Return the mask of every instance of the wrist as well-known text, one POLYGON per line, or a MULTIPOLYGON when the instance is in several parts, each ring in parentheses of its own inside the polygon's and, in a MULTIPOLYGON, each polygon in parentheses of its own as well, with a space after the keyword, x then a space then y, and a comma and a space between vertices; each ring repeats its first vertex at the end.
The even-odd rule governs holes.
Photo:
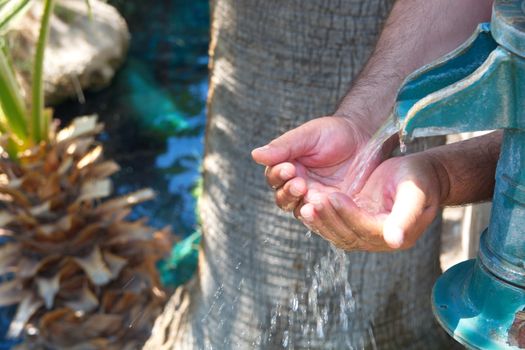
POLYGON ((341 118, 347 122, 356 133, 362 135, 368 139, 375 133, 379 126, 371 118, 367 118, 366 114, 360 111, 354 110, 342 110, 338 109, 333 115, 335 117, 341 118))
POLYGON ((356 124, 363 125, 372 134, 386 121, 391 114, 397 94, 398 85, 393 86, 386 88, 374 89, 372 85, 368 85, 363 82, 358 82, 343 99, 339 105, 334 115, 344 117, 354 121, 356 124))
POLYGON ((434 154, 431 150, 429 151, 417 153, 417 156, 421 158, 424 161, 428 161, 430 165, 435 176, 435 181, 437 185, 438 196, 439 200, 439 205, 444 206, 448 204, 450 196, 451 183, 450 179, 449 174, 446 167, 441 160, 438 155, 434 154))

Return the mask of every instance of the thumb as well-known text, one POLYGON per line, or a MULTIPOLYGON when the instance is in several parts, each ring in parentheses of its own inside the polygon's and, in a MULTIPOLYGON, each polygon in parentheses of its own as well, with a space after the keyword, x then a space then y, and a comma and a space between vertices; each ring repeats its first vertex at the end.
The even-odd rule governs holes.
POLYGON ((411 181, 407 181, 398 185, 394 203, 391 212, 386 219, 383 225, 383 237, 386 243, 392 248, 397 249, 402 247, 407 241, 407 234, 411 231, 418 225, 418 221, 424 213, 426 204, 426 195, 416 184, 411 181))
POLYGON ((272 166, 282 162, 291 161, 295 159, 308 154, 316 145, 320 131, 320 127, 315 127, 311 123, 307 123, 297 128, 289 131, 264 146, 257 148, 252 151, 252 157, 257 163, 268 166, 272 166))

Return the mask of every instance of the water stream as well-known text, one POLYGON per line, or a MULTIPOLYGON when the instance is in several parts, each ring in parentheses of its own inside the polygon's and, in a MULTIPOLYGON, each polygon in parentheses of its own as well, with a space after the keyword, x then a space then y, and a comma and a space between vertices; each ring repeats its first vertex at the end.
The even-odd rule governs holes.
MULTIPOLYGON (((304 336, 313 338, 318 340, 326 337, 327 326, 337 323, 343 335, 340 344, 348 349, 360 349, 365 347, 365 339, 352 339, 350 325, 353 319, 362 318, 367 316, 356 314, 356 301, 348 279, 349 265, 348 253, 330 244, 330 251, 318 260, 307 267, 303 290, 291 293, 288 308, 292 311, 288 329, 283 330, 282 343, 283 348, 293 348, 292 338, 289 330, 293 329, 293 315, 298 312, 305 313, 310 312, 316 321, 314 328, 308 324, 301 324, 301 331, 304 336), (327 305, 319 305, 317 301, 323 299, 323 293, 337 294, 339 298, 339 304, 334 308, 329 309, 327 305)), ((385 142, 398 132, 399 128, 392 114, 372 137, 364 147, 359 150, 352 165, 353 170, 349 177, 352 181, 348 188, 346 193, 352 197, 358 205, 365 206, 369 209, 372 204, 360 200, 358 194, 364 183, 377 164, 382 160, 382 149, 385 142)), ((363 324, 370 324, 368 329, 369 343, 373 350, 377 348, 371 324, 366 320, 363 324)), ((274 318, 282 307, 278 303, 272 311, 272 327, 275 323, 274 318)), ((306 239, 310 239, 312 235, 311 230, 305 234, 306 239)), ((311 260, 311 252, 307 252, 306 262, 311 260)), ((405 147, 400 151, 405 152, 405 147)))
MULTIPOLYGON (((303 253, 304 275, 287 291, 282 286, 279 295, 289 295, 288 299, 275 302, 268 312, 269 326, 261 326, 261 335, 252 341, 252 348, 279 346, 284 349, 305 348, 320 348, 329 342, 341 349, 352 349, 377 348, 374 336, 372 321, 358 311, 355 296, 349 281, 349 272, 350 266, 349 253, 330 245, 328 252, 323 257, 316 254, 317 249, 312 245, 303 253), (361 330, 362 336, 356 340, 354 336, 357 327, 366 327, 361 330)), ((355 179, 346 191, 355 199, 359 199, 358 194, 360 188, 368 176, 381 159, 383 143, 399 130, 391 116, 378 130, 370 140, 358 153, 352 166, 353 170, 350 176, 355 179)), ((234 308, 238 300, 228 301, 224 299, 222 285, 217 290, 209 311, 201 322, 207 322, 207 318, 211 315, 221 320, 218 325, 224 325, 228 318, 227 308, 234 308)), ((313 240, 312 234, 309 230, 303 239, 313 240)), ((243 287, 244 278, 239 278, 239 293, 243 287)), ((266 246, 272 244, 267 238, 261 242, 266 246)), ((228 338, 226 346, 236 348, 228 338)), ((236 269, 241 265, 243 261, 238 261, 236 269)), ((370 205, 370 203, 357 202, 363 205, 370 205)), ((254 238, 247 236, 247 241, 254 238)))
POLYGON ((381 125, 363 148, 359 149, 352 164, 352 172, 348 177, 352 182, 348 186, 345 192, 352 197, 359 192, 368 176, 382 159, 382 150, 385 142, 399 131, 399 128, 395 119, 392 114, 391 114, 382 126, 381 125))
MULTIPOLYGON (((352 349, 377 348, 374 336, 372 321, 358 311, 355 296, 349 281, 350 266, 349 253, 330 245, 326 254, 319 256, 315 242, 301 253, 301 263, 305 265, 301 270, 301 276, 290 286, 280 286, 277 295, 288 295, 285 299, 277 300, 268 308, 267 317, 259 320, 260 334, 251 341, 251 348, 281 348, 285 349, 306 348, 321 348, 328 343, 335 344, 340 349, 352 349), (356 333, 358 327, 366 327, 360 330, 361 336, 358 340, 352 335, 356 333)), ((378 130, 369 141, 356 155, 349 178, 353 179, 346 191, 360 205, 371 205, 359 200, 358 193, 363 183, 374 168, 381 161, 383 144, 399 130, 392 115, 378 130)), ((239 297, 243 292, 245 281, 242 274, 236 273, 237 296, 230 299, 225 294, 225 286, 219 282, 208 307, 200 321, 205 329, 212 326, 225 329, 237 311, 239 297), (219 322, 211 322, 212 318, 219 322)), ((224 339, 223 348, 241 349, 239 339, 244 339, 247 335, 244 330, 239 336, 224 339)), ((270 246, 276 243, 262 236, 261 242, 265 249, 274 249, 270 246)), ((256 237, 248 235, 241 245, 245 250, 256 237)), ((313 237, 313 233, 308 230, 302 239, 308 240, 319 239, 313 237)), ((237 272, 246 261, 239 260, 233 263, 237 272)), ((205 349, 216 349, 212 344, 206 343, 205 349)), ((222 330, 217 330, 218 335, 222 330)))

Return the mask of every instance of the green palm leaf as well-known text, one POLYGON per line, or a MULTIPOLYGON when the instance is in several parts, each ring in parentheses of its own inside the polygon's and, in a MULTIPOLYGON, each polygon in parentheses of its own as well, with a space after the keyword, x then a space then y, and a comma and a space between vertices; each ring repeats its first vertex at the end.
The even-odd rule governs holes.
POLYGON ((35 141, 39 142, 43 140, 47 140, 49 123, 48 118, 44 112, 44 100, 43 77, 43 69, 45 48, 49 32, 49 24, 55 1, 53 0, 46 0, 44 3, 44 12, 42 17, 40 31, 35 55, 32 80, 32 136, 35 141))
POLYGON ((9 61, 3 49, 0 49, 0 104, 5 120, 4 118, 5 125, 2 125, 1 129, 11 132, 13 136, 17 138, 17 143, 25 143, 28 137, 27 118, 27 112, 24 105, 24 101, 20 93, 20 88, 17 82, 9 61))
POLYGON ((31 0, 0 0, 0 33, 5 32, 5 30, 9 28, 9 24, 14 20, 23 14, 29 7, 31 0))

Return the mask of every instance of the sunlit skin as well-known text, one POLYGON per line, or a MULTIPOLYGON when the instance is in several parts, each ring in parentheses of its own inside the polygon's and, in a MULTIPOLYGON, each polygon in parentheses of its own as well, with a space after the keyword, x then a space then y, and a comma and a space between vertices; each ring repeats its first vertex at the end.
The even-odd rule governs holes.
MULTIPOLYGON (((268 167, 267 176, 268 183, 275 189, 276 202, 279 207, 294 211, 295 216, 310 228, 338 247, 348 250, 385 251, 410 248, 434 219, 440 207, 446 205, 456 205, 490 199, 494 186, 494 177, 501 141, 501 132, 496 132, 469 140, 405 156, 388 159, 379 165, 369 176, 359 192, 351 197, 343 191, 347 189, 344 177, 320 176, 314 172, 317 168, 330 169, 318 165, 325 162, 316 163, 308 156, 302 157, 300 153, 283 152, 285 145, 293 141, 292 136, 298 137, 303 134, 300 129, 275 140, 265 148, 253 150, 252 155, 255 161, 268 167), (301 184, 300 191, 290 191, 297 184, 301 184), (288 162, 283 162, 281 157, 290 157, 288 162), (274 171, 279 168, 287 171, 274 171)), ((342 128, 332 132, 343 134, 346 130, 342 128)), ((320 154, 313 149, 309 149, 309 154, 320 154)), ((319 143, 319 150, 326 148, 325 144, 319 143)), ((337 166, 331 174, 339 172, 337 166)))
MULTIPOLYGON (((253 158, 260 164, 267 165, 266 174, 269 185, 276 190, 276 202, 283 210, 293 211, 302 197, 306 194, 307 188, 325 193, 344 190, 349 187, 353 179, 351 166, 356 152, 364 146, 370 137, 371 131, 364 125, 356 126, 350 119, 343 117, 323 117, 311 121, 294 130, 288 132, 272 142, 263 149, 253 150, 253 158)), ((370 161, 369 168, 373 169, 379 162, 379 158, 370 161)))
POLYGON ((442 201, 441 181, 431 160, 419 154, 409 156, 389 159, 376 168, 360 192, 355 197, 355 201, 349 196, 341 192, 336 192, 329 195, 310 190, 305 199, 306 204, 300 208, 300 217, 303 222, 338 247, 347 250, 383 251, 411 247, 436 216, 442 201))
MULTIPOLYGON (((470 36, 478 23, 490 21, 492 0, 397 0, 391 11, 371 57, 332 117, 317 118, 273 140, 269 145, 252 151, 254 161, 266 166, 266 179, 274 190, 277 205, 284 210, 293 211, 296 217, 334 244, 348 250, 354 249, 380 251, 409 248, 434 218, 440 205, 465 203, 489 198, 492 191, 495 167, 501 136, 495 135, 466 144, 468 150, 454 146, 425 154, 425 158, 412 156, 386 161, 373 172, 380 162, 380 157, 369 160, 363 181, 370 177, 367 182, 356 185, 360 207, 352 200, 348 188, 356 181, 351 166, 353 158, 390 114, 397 92, 405 77, 411 72, 452 50, 470 36), (446 196, 441 192, 448 182, 450 189, 446 196)), ((385 144, 385 153, 392 149, 393 143, 385 144)))
POLYGON ((353 138, 348 136, 356 132, 353 126, 344 118, 326 117, 311 122, 278 138, 263 149, 255 150, 251 153, 257 162, 264 165, 277 164, 266 168, 266 175, 269 185, 275 189, 276 204, 284 210, 291 211, 306 225, 340 248, 351 250, 383 251, 411 246, 435 216, 439 207, 440 183, 431 163, 423 157, 413 156, 391 159, 381 164, 372 174, 358 195, 360 207, 352 200, 347 192, 354 152, 362 147, 363 142, 352 143, 353 138), (318 128, 319 123, 325 124, 325 128, 318 128), (282 160, 294 159, 291 163, 282 160), (383 236, 383 226, 386 231, 383 236))

